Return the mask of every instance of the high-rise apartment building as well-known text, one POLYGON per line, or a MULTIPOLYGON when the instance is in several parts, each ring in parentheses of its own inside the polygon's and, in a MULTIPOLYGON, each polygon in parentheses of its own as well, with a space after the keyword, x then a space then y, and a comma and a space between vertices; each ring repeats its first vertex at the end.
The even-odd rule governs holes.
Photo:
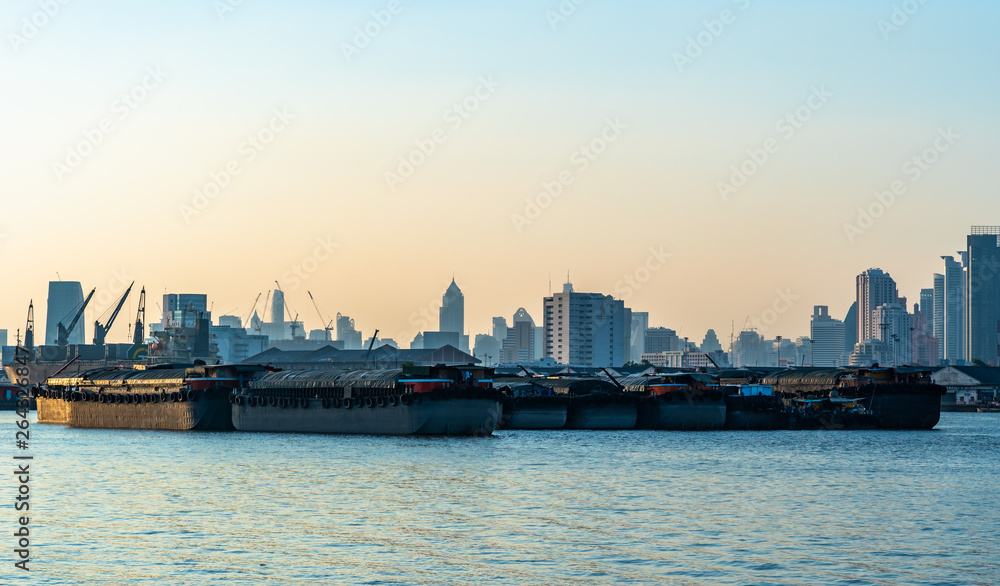
POLYGON ((870 269, 856 277, 856 293, 858 328, 857 334, 860 341, 872 339, 879 339, 873 327, 873 311, 884 304, 891 304, 899 302, 896 284, 890 275, 879 269, 870 269))
POLYGON ((815 306, 810 325, 811 352, 811 365, 816 366, 833 367, 838 366, 845 347, 845 327, 844 323, 829 316, 828 306, 815 306))
POLYGON ((544 298, 545 356, 551 358, 558 364, 595 367, 619 366, 628 361, 630 350, 631 312, 621 300, 615 300, 612 296, 593 293, 576 293, 571 284, 567 282, 562 293, 544 298))
POLYGON ((993 365, 1000 363, 1000 226, 973 226, 967 240, 966 262, 967 260, 965 297, 966 301, 966 360, 971 361, 978 360, 993 365))

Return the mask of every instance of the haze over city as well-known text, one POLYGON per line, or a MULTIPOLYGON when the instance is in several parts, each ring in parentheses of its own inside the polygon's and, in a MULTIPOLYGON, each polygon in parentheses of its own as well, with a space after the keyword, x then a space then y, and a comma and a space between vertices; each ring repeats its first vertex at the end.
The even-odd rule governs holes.
MULTIPOLYGON (((988 2, 927 3, 897 14, 893 3, 843 2, 827 6, 739 1, 700 5, 505 2, 471 7, 457 2, 330 5, 319 2, 241 4, 186 0, 165 5, 63 4, 38 27, 39 2, 9 2, 4 28, 7 56, 0 64, 2 116, 0 250, 9 268, 0 321, 11 338, 24 323, 28 300, 43 307, 48 281, 60 278, 115 292, 87 310, 90 324, 133 279, 152 293, 206 293, 216 314, 246 315, 256 296, 281 279, 288 303, 310 329, 321 327, 305 291, 312 291, 326 313, 352 315, 366 337, 376 328, 405 345, 424 313, 434 319, 452 275, 465 293, 467 334, 489 332, 491 318, 524 307, 539 321, 543 296, 560 289, 568 271, 577 290, 614 294, 658 324, 700 341, 710 327, 722 338, 771 307, 779 290, 798 298, 767 334, 806 335, 813 305, 825 305, 840 320, 855 297, 855 276, 871 266, 888 270, 911 302, 940 267, 940 257, 962 249, 970 225, 998 223, 993 162, 1000 145, 997 109, 999 39, 991 31, 1000 7, 988 2), (665 254, 670 256, 637 287, 625 282, 665 254), (869 221, 859 217, 880 199, 887 208, 869 221)), ((108 340, 126 340, 128 320, 118 320, 108 340)))

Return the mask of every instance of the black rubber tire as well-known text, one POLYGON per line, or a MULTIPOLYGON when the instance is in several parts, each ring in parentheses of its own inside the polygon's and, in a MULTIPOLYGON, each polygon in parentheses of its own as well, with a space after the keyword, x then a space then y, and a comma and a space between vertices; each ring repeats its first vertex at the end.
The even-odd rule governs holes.
POLYGON ((374 400, 370 397, 365 397, 364 402, 365 406, 370 408, 375 406, 375 404, 374 400))
POLYGON ((390 406, 394 406, 398 405, 399 401, 399 397, 393 395, 388 398, 388 403, 390 406))
POLYGON ((275 406, 279 403, 278 402, 277 398, 272 396, 268 398, 268 405, 271 406, 275 406))
POLYGON ((287 399, 283 398, 279 398, 281 399, 278 399, 278 406, 283 409, 287 407, 287 399))
POLYGON ((308 409, 309 398, 301 398, 300 401, 300 407, 304 409, 308 409))
POLYGON ((347 409, 351 409, 353 406, 353 400, 350 398, 347 398, 343 399, 343 407, 347 409))
POLYGON ((322 398, 321 401, 321 405, 323 409, 329 409, 331 405, 330 400, 327 398, 322 398))
POLYGON ((332 400, 332 404, 334 408, 340 408, 343 406, 342 401, 343 400, 339 398, 335 398, 332 400))
POLYGON ((400 403, 405 406, 410 404, 411 402, 411 396, 409 395, 405 395, 405 394, 400 396, 400 403))
POLYGON ((239 406, 240 405, 242 405, 244 401, 242 396, 237 395, 234 399, 234 403, 239 406))
POLYGON ((378 397, 376 400, 378 406, 381 407, 386 407, 387 405, 387 401, 385 397, 378 397))

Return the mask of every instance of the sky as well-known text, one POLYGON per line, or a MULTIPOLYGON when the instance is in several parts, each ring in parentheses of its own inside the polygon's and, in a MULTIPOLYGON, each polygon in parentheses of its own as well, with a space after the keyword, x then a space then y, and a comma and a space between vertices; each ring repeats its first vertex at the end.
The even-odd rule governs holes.
MULTIPOLYGON (((949 254, 963 248, 970 225, 1000 224, 994 163, 1000 150, 1000 37, 994 34, 1000 5, 989 1, 737 1, 687 2, 556 0, 534 2, 187 0, 164 3, 103 0, 7 0, 0 9, 0 255, 6 268, 0 315, 11 344, 32 299, 41 331, 48 280, 76 280, 98 291, 88 313, 88 338, 94 321, 133 280, 151 296, 146 309, 153 315, 163 293, 207 293, 215 315, 248 315, 255 298, 281 281, 289 306, 310 329, 322 326, 306 292, 312 292, 324 315, 349 314, 367 337, 375 328, 406 345, 417 331, 437 329, 437 308, 453 275, 465 294, 467 334, 488 333, 492 316, 508 317, 522 306, 540 323, 542 298, 570 277, 577 291, 612 293, 635 311, 649 311, 651 325, 670 327, 699 342, 710 327, 723 339, 755 320, 765 337, 807 335, 813 305, 828 305, 834 317, 843 317, 854 298, 855 275, 873 266, 888 271, 913 303, 949 254)), ((108 337, 125 342, 137 301, 132 297, 108 337)))

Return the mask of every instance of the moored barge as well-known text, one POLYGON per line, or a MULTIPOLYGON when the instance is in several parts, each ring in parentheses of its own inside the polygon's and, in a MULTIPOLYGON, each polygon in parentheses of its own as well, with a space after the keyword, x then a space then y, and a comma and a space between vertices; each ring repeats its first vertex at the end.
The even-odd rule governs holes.
POLYGON ((172 430, 233 430, 229 397, 233 390, 242 386, 251 378, 266 370, 264 367, 243 365, 202 366, 164 364, 135 369, 105 368, 47 379, 45 386, 35 389, 39 423, 62 424, 72 427, 172 430))
POLYGON ((491 370, 477 367, 434 366, 372 371, 364 370, 345 372, 303 371, 292 370, 270 373, 255 380, 232 396, 232 423, 237 430, 246 431, 389 435, 489 435, 498 427, 501 415, 501 394, 492 388, 491 370))

